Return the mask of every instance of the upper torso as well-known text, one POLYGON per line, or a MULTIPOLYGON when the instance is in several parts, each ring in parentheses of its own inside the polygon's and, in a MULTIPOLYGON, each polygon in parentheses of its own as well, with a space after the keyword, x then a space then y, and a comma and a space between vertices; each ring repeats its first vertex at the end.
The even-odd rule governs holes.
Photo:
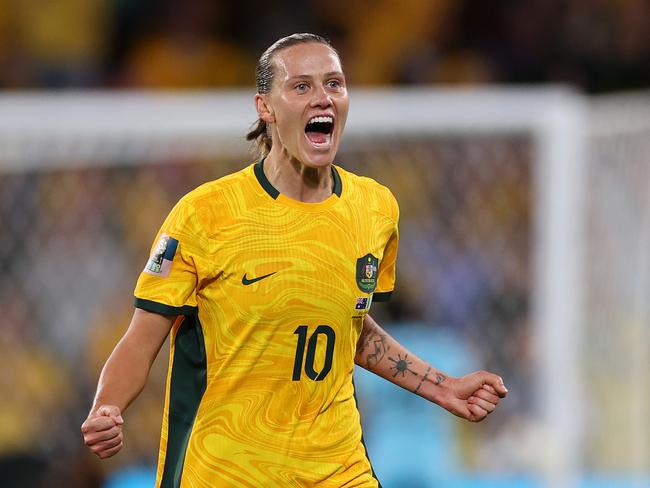
POLYGON ((352 380, 356 343, 373 295, 388 294, 393 288, 398 209, 390 192, 371 180, 337 169, 335 193, 322 203, 301 203, 276 193, 259 167, 251 166, 239 172, 199 187, 181 200, 160 230, 178 244, 165 271, 143 272, 136 288, 137 305, 160 304, 194 316, 176 324, 172 333, 172 352, 158 482, 165 486, 175 477, 170 472, 174 465, 182 486, 376 486, 361 439, 361 429, 352 380), (167 440, 186 444, 185 452, 167 448, 167 440), (184 397, 197 396, 189 404, 184 397))

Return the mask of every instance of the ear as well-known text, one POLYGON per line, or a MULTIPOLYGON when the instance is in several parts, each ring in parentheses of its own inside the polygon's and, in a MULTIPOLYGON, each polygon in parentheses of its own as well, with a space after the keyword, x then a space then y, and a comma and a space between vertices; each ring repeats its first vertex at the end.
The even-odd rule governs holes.
POLYGON ((260 119, 268 124, 271 124, 276 122, 274 114, 273 109, 270 105, 266 96, 261 94, 255 94, 255 104, 259 119, 260 119))

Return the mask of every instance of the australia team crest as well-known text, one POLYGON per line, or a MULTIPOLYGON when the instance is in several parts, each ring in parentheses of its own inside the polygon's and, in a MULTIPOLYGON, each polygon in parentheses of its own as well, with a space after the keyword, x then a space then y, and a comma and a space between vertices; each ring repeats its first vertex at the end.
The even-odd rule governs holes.
POLYGON ((356 267, 356 281, 359 289, 366 293, 373 293, 377 285, 378 267, 378 258, 377 258, 371 254, 367 254, 357 260, 356 267))

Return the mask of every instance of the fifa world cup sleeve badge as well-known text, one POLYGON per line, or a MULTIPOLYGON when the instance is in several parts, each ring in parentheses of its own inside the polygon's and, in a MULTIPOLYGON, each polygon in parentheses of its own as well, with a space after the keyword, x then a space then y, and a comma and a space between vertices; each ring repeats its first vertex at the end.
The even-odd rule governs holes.
POLYGON ((362 292, 369 293, 373 293, 377 285, 378 267, 379 259, 371 254, 368 254, 356 260, 356 282, 358 287, 362 292))
POLYGON ((172 263, 179 244, 178 240, 166 234, 162 234, 152 253, 152 254, 143 271, 148 274, 160 277, 167 277, 170 272, 172 263))

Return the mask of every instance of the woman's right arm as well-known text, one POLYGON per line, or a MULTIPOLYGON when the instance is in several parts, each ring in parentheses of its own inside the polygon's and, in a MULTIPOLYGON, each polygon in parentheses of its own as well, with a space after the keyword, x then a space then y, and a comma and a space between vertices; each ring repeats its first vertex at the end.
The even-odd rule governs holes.
POLYGON ((91 451, 101 458, 109 457, 117 453, 122 447, 122 427, 123 421, 121 414, 141 392, 145 385, 151 366, 170 331, 176 316, 167 316, 136 309, 129 328, 115 348, 105 364, 100 376, 97 390, 91 411, 81 427, 85 443, 91 451))

